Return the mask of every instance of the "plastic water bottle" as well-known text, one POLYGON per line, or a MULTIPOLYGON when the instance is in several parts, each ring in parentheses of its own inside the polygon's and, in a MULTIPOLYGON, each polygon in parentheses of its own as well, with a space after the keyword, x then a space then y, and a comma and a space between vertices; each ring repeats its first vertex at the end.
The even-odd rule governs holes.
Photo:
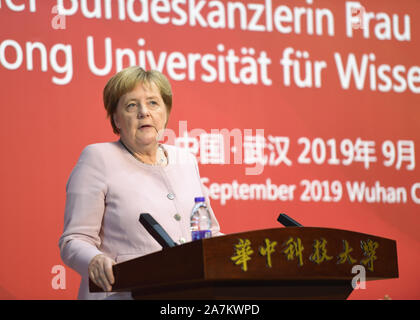
POLYGON ((207 238, 211 238, 211 219, 209 210, 205 202, 205 197, 194 197, 195 204, 191 214, 190 221, 192 241, 207 238))

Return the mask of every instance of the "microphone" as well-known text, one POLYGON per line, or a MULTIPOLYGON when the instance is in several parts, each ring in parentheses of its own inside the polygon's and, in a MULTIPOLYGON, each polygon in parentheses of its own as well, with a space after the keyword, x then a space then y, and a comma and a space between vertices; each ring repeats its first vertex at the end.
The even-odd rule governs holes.
POLYGON ((159 223, 148 213, 141 213, 139 217, 139 221, 149 233, 162 247, 163 248, 168 248, 173 247, 177 245, 171 238, 159 223))
POLYGON ((283 213, 281 213, 278 218, 277 221, 284 225, 286 227, 302 227, 302 225, 285 214, 283 213))

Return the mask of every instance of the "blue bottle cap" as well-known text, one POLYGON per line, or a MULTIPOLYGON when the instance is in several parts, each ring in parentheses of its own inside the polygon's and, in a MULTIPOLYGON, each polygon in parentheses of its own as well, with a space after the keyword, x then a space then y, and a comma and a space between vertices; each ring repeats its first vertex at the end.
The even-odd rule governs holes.
POLYGON ((196 203, 199 202, 204 202, 205 201, 205 197, 195 197, 194 200, 196 203))

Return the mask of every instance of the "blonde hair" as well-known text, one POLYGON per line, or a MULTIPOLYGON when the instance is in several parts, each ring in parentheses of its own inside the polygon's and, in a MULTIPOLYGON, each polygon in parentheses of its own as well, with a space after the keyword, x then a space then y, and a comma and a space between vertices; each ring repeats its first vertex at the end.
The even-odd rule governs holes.
POLYGON ((109 117, 114 133, 119 134, 119 130, 114 123, 113 115, 116 111, 119 100, 123 95, 131 91, 140 83, 148 85, 155 84, 159 91, 166 108, 168 117, 172 108, 172 93, 171 86, 168 80, 161 72, 154 70, 145 71, 143 68, 137 66, 133 66, 122 70, 113 76, 107 83, 103 91, 103 98, 104 106, 107 112, 107 117, 109 117))

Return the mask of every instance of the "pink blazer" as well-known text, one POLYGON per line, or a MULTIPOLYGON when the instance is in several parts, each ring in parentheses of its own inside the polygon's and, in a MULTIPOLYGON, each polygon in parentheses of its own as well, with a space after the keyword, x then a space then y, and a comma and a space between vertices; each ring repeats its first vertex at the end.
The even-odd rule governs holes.
POLYGON ((204 196, 212 216, 212 236, 221 235, 219 225, 211 208, 209 199, 201 182, 197 162, 193 154, 183 149, 169 145, 163 145, 168 155, 168 165, 164 167, 144 164, 133 157, 120 142, 92 144, 85 148, 71 174, 66 187, 66 199, 64 223, 64 230, 59 240, 59 246, 62 260, 67 265, 78 272, 82 278, 77 298, 82 299, 129 298, 128 293, 90 293, 88 286, 88 264, 95 255, 103 253, 114 259, 117 263, 162 250, 161 246, 152 238, 139 222, 139 213, 150 213, 154 218, 168 233, 175 242, 180 243, 191 241, 190 226, 190 216, 195 197, 204 196))

